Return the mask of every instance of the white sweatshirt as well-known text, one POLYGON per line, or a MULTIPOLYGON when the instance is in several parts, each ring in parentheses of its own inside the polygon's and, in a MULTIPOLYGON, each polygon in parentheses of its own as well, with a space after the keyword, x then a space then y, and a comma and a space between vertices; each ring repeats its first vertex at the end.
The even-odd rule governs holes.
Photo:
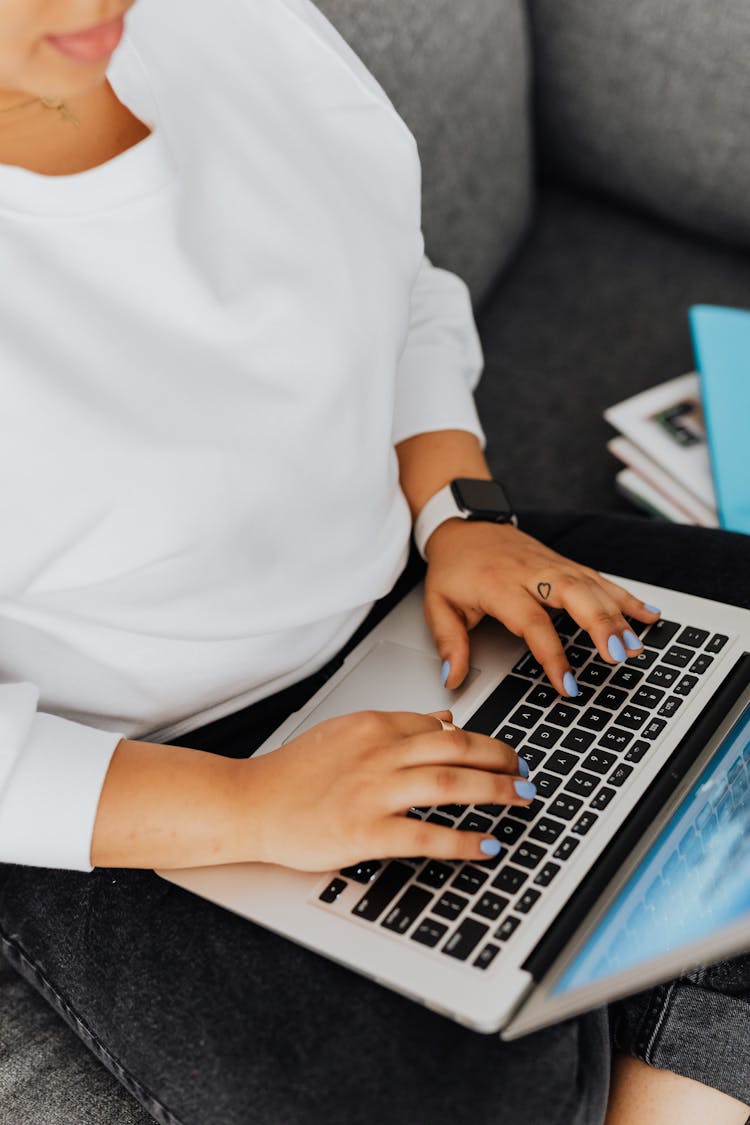
POLYGON ((120 736, 169 740, 295 682, 325 664, 394 582, 407 557, 411 518, 399 485, 394 443, 421 432, 458 427, 482 436, 471 394, 483 366, 466 285, 426 260, 420 226, 420 167, 414 139, 372 76, 310 0, 138 0, 108 76, 120 99, 154 130, 146 140, 99 168, 61 178, 0 165, 0 528, 0 861, 87 870, 97 803, 111 756, 120 736))

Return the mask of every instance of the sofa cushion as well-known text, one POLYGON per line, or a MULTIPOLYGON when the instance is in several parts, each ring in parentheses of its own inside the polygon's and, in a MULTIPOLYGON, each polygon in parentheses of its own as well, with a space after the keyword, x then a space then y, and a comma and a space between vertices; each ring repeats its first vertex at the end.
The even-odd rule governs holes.
POLYGON ((404 0, 317 0, 317 4, 378 79, 417 139, 423 167, 423 222, 428 252, 435 264, 454 270, 468 282, 476 301, 481 298, 516 246, 532 206, 527 31, 522 0, 404 0))
POLYGON ((595 0, 530 0, 536 80, 539 144, 547 168, 694 229, 750 247, 750 147, 748 143, 747 108, 750 101, 750 5, 744 0, 595 0))

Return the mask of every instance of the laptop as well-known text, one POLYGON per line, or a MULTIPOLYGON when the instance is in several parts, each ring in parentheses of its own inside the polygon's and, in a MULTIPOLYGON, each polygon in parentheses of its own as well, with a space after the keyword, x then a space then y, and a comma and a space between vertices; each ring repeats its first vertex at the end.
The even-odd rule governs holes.
POLYGON ((507 741, 527 759, 539 794, 529 807, 455 806, 409 810, 405 815, 495 834, 504 846, 500 856, 483 862, 371 857, 339 871, 311 875, 271 865, 246 864, 157 872, 164 878, 338 962, 477 1031, 514 1038, 703 965, 750 950, 750 611, 615 577, 646 603, 663 606, 663 617, 651 628, 632 621, 645 646, 641 654, 616 667, 600 661, 587 634, 563 612, 553 615, 583 693, 575 700, 559 697, 528 650, 496 621, 485 619, 471 634, 471 672, 458 692, 440 687, 439 661, 422 616, 422 585, 413 588, 363 640, 304 708, 288 717, 256 753, 267 753, 326 718, 365 709, 432 711, 450 707, 457 724, 507 741))

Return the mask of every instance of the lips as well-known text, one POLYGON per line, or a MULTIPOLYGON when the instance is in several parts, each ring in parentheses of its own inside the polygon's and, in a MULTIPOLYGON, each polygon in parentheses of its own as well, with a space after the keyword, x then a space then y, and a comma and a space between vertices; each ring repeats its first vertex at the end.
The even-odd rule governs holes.
POLYGON ((122 14, 112 20, 81 32, 62 35, 50 35, 45 38, 57 51, 66 57, 76 61, 87 63, 99 62, 112 54, 118 45, 124 32, 124 17, 122 14))

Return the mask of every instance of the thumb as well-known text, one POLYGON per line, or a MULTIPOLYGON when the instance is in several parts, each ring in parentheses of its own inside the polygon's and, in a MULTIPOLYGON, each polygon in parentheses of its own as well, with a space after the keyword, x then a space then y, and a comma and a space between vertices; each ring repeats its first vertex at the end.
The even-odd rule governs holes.
POLYGON ((459 687, 467 675, 469 664, 469 639, 464 618, 460 611, 442 598, 434 597, 425 603, 425 619, 433 637, 441 664, 441 676, 445 685, 452 690, 459 687))

